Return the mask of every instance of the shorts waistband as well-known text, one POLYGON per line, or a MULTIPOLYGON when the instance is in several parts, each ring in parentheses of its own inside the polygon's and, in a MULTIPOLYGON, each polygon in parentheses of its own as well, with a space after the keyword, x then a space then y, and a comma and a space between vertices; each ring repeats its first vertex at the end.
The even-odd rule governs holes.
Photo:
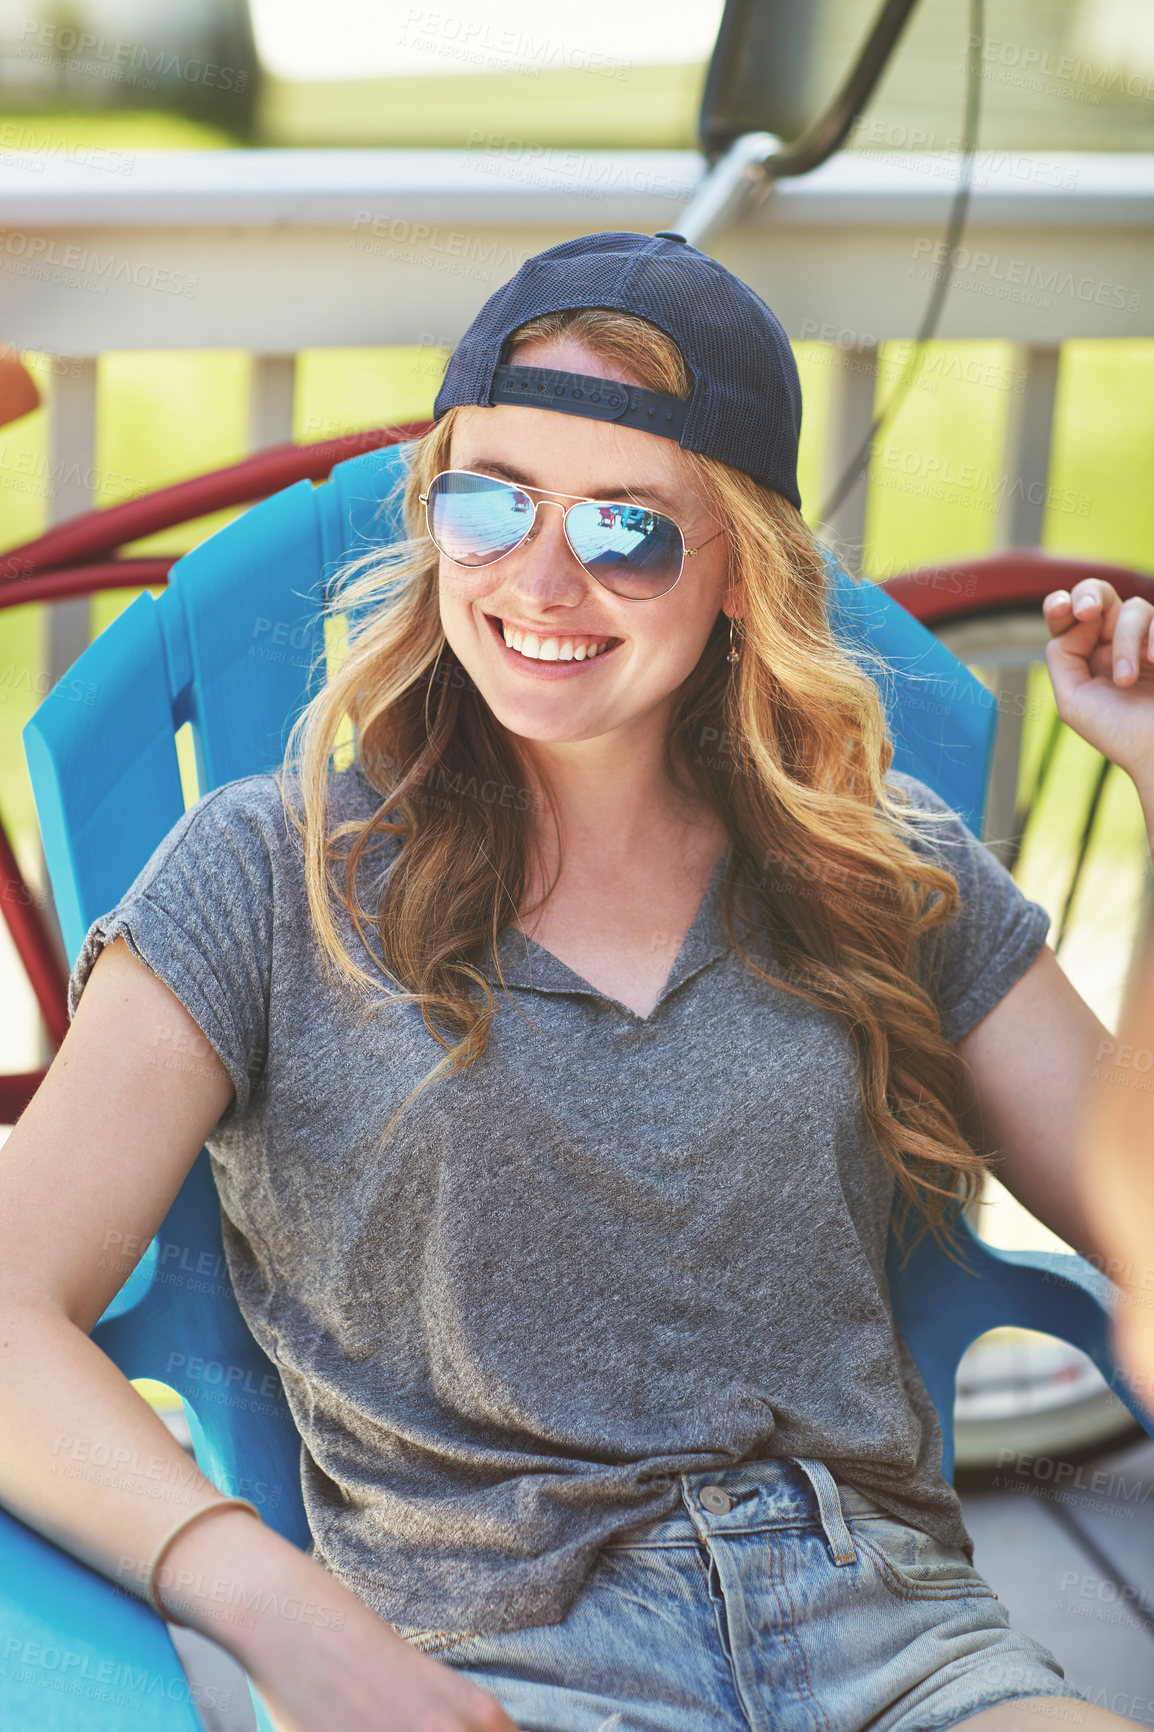
POLYGON ((743 1463, 733 1468, 679 1475, 686 1511, 701 1540, 788 1524, 811 1519, 814 1505, 836 1566, 857 1563, 857 1548, 846 1518, 837 1483, 826 1464, 815 1458, 785 1457, 768 1461, 743 1463), (805 1479, 787 1471, 791 1463, 805 1479))

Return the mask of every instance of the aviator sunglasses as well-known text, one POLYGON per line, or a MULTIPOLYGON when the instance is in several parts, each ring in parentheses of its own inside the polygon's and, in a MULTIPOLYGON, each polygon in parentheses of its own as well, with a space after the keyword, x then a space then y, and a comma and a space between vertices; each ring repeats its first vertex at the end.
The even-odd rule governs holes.
MULTIPOLYGON (((629 600, 655 599, 668 593, 677 583, 686 559, 701 550, 687 547, 681 529, 673 519, 649 507, 560 494, 575 501, 564 509, 557 500, 534 501, 523 488, 498 478, 466 470, 448 470, 438 474, 420 500, 425 505, 428 532, 437 550, 453 563, 470 569, 492 565, 524 543, 532 532, 540 505, 555 504, 562 510, 566 542, 586 572, 612 593, 629 600)), ((725 531, 720 529, 703 547, 725 531)))

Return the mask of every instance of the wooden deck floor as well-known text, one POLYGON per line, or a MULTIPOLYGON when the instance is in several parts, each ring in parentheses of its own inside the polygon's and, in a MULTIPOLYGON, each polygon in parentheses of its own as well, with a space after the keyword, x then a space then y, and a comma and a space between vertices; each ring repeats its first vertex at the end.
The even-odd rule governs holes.
POLYGON ((1005 1602, 1012 1625, 1046 1645, 1061 1662, 1067 1677, 1094 1701, 1144 1725, 1154 1726, 1154 1439, 1097 1459, 1081 1470, 1077 1483, 1056 1488, 1046 1480, 1044 1462, 1015 1477, 1029 1488, 962 1494, 967 1524, 975 1543, 975 1563, 1005 1602))

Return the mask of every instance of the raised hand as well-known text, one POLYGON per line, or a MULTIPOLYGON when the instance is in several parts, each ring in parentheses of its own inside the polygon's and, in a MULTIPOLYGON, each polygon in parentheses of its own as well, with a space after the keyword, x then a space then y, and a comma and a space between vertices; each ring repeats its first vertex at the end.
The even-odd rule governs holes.
POLYGON ((1052 637, 1045 653, 1060 718, 1112 762, 1125 769, 1140 788, 1154 789, 1154 603, 1138 596, 1123 601, 1108 581, 1088 577, 1067 590, 1051 591, 1042 606, 1052 637))

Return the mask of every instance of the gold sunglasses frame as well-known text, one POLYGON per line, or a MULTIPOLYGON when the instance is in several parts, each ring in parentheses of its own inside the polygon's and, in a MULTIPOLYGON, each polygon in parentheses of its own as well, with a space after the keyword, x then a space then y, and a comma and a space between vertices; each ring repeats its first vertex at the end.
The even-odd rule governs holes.
POLYGON ((521 548, 534 533, 539 507, 552 504, 563 511, 563 532, 569 549, 585 573, 619 600, 644 602, 659 599, 670 593, 680 580, 687 559, 694 556, 725 532, 724 528, 694 548, 688 548, 682 526, 667 513, 632 502, 573 495, 554 489, 532 488, 525 484, 511 482, 507 478, 464 469, 451 468, 440 472, 432 480, 429 488, 445 475, 467 475, 506 486, 527 496, 533 509, 525 534, 512 548, 483 564, 468 566, 458 565, 435 541, 429 520, 429 492, 421 493, 418 500, 425 506, 426 530, 437 551, 459 569, 469 571, 487 569, 521 548), (677 576, 668 589, 654 596, 632 597, 620 595, 584 564, 572 543, 568 530, 568 512, 575 503, 588 503, 630 510, 651 510, 676 528, 682 545, 682 560, 677 576), (572 503, 562 507, 558 498, 534 499, 531 494, 542 492, 554 493, 572 503))

